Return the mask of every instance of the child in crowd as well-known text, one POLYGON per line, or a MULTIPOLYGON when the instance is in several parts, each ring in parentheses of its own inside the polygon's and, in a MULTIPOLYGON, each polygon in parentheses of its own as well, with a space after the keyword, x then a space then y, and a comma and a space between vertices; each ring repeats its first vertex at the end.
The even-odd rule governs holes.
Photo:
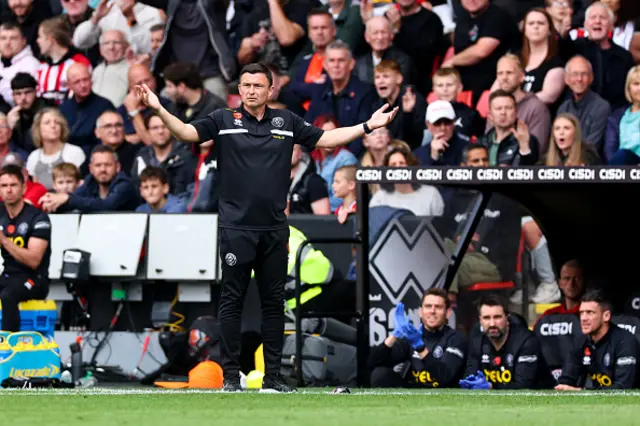
POLYGON ((335 214, 338 218, 338 222, 342 224, 346 222, 348 215, 356 212, 356 166, 349 165, 338 168, 334 173, 332 187, 335 196, 343 200, 342 204, 336 209, 335 214))
POLYGON ((72 194, 83 182, 80 172, 77 166, 71 163, 65 162, 58 164, 53 168, 52 173, 53 191, 56 193, 61 193, 72 194))
POLYGON ((180 198, 169 194, 169 186, 166 173, 163 168, 152 166, 147 166, 141 173, 139 177, 139 187, 141 196, 147 202, 137 208, 135 212, 146 213, 186 213, 186 206, 180 198))

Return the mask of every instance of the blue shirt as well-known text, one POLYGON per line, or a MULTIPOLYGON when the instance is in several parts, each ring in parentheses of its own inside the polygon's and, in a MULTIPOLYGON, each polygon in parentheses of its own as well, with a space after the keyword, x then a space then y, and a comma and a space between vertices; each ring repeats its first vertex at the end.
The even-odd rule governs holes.
POLYGON ((619 149, 623 149, 631 151, 636 155, 640 157, 640 111, 636 112, 631 112, 631 108, 628 108, 625 112, 620 123, 620 142, 619 149))
POLYGON ((331 207, 331 211, 334 212, 343 203, 342 199, 337 197, 334 195, 332 186, 334 173, 338 168, 349 165, 357 165, 358 162, 355 156, 349 151, 345 149, 342 149, 335 155, 328 154, 322 163, 316 162, 316 168, 319 174, 327 183, 331 207))
POLYGON ((184 204, 183 200, 173 195, 168 195, 167 200, 164 206, 159 210, 153 210, 151 206, 147 203, 139 206, 135 211, 139 213, 186 213, 187 211, 186 205, 184 204))

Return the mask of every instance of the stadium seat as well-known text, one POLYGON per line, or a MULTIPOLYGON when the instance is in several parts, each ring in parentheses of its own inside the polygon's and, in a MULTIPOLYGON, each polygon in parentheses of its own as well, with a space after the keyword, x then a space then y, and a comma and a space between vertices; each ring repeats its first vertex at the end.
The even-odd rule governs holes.
MULTIPOLYGON (((457 102, 463 103, 472 108, 473 106, 473 91, 461 91, 457 96, 457 102)), ((426 100, 428 104, 429 104, 437 100, 437 98, 434 92, 430 92, 426 100)))
POLYGON ((481 116, 486 119, 488 115, 489 111, 489 100, 490 92, 488 91, 484 91, 480 97, 476 106, 476 109, 481 116))

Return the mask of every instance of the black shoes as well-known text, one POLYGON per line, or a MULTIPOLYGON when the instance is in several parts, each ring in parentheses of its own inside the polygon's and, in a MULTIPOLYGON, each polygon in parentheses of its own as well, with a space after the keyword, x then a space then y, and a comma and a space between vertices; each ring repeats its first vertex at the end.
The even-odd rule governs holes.
POLYGON ((227 393, 233 393, 242 392, 242 387, 241 387, 239 378, 236 380, 229 380, 225 379, 223 384, 222 391, 222 392, 227 393))
POLYGON ((297 392, 295 388, 289 386, 283 377, 279 375, 273 376, 265 376, 263 380, 263 384, 260 393, 293 393, 297 392))

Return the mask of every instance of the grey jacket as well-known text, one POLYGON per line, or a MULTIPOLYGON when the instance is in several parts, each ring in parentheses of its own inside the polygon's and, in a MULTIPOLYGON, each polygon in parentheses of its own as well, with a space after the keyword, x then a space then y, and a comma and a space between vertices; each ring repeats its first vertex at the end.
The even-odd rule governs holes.
POLYGON ((608 117, 611 115, 611 108, 609 103, 603 98, 593 91, 589 90, 581 100, 576 101, 572 96, 563 102, 558 109, 558 113, 570 113, 576 116, 580 122, 583 140, 591 145, 600 153, 603 151, 604 140, 608 117))
MULTIPOLYGON (((236 76, 238 67, 235 58, 228 44, 226 30, 226 6, 228 6, 228 0, 198 0, 198 4, 205 18, 209 32, 209 39, 214 50, 218 57, 219 65, 222 75, 227 82, 232 81, 236 76)), ((160 73, 164 68, 170 64, 170 48, 167 44, 168 35, 169 37, 172 23, 181 0, 138 0, 140 2, 166 11, 168 17, 165 34, 161 45, 153 59, 151 68, 154 73, 160 73)))

